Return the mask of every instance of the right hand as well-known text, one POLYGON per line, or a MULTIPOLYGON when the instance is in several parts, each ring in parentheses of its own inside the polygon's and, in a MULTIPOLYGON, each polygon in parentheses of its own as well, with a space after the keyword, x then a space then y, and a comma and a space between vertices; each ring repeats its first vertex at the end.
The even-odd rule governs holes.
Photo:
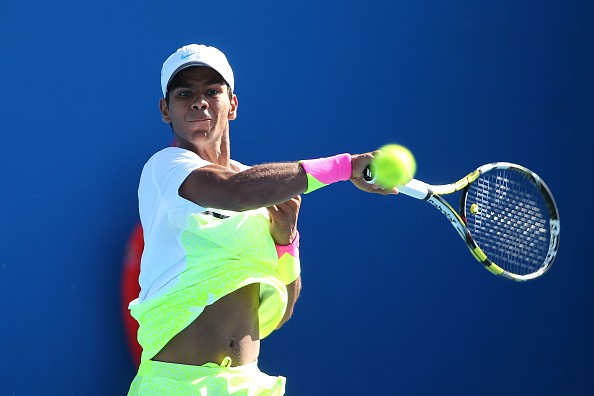
POLYGON ((377 151, 360 154, 355 154, 351 155, 352 173, 350 180, 356 187, 364 191, 383 195, 398 194, 398 190, 396 187, 389 189, 384 189, 380 186, 376 184, 370 184, 363 179, 363 173, 365 169, 379 152, 377 151))
POLYGON ((274 242, 278 245, 288 245, 293 242, 297 234, 297 223, 301 202, 301 196, 297 196, 286 202, 272 206, 267 208, 270 218, 270 232, 274 242))

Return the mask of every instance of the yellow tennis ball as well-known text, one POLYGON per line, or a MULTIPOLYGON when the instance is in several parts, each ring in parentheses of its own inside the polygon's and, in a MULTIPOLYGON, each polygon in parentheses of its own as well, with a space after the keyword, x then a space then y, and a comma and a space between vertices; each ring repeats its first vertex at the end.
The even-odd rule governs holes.
POLYGON ((406 185, 413 177, 416 171, 416 162, 414 157, 410 151, 405 147, 397 144, 389 144, 380 148, 379 152, 372 162, 375 167, 375 171, 376 183, 386 190, 394 187, 406 185))

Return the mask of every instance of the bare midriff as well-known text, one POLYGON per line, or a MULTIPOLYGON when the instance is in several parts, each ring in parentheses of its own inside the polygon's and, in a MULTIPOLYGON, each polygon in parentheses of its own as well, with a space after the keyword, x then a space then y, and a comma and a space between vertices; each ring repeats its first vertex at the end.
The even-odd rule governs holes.
POLYGON ((239 366, 253 362, 258 358, 260 346, 258 319, 259 297, 259 284, 251 284, 235 291, 223 297, 211 305, 206 307, 196 320, 170 340, 161 351, 154 356, 152 360, 174 363, 199 366, 208 363, 221 363, 226 356, 230 357, 232 361, 231 366, 239 366))

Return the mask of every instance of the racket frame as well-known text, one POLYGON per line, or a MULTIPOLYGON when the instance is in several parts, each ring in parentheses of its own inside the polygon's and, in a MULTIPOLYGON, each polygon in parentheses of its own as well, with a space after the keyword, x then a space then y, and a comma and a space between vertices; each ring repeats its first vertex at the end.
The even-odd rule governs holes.
POLYGON ((417 199, 427 201, 446 217, 466 244, 472 254, 487 270, 496 275, 516 281, 525 281, 539 277, 549 269, 555 258, 559 247, 560 222, 557 207, 551 192, 544 182, 537 174, 522 166, 507 162, 494 162, 481 166, 461 179, 453 183, 441 185, 431 185, 416 179, 412 180, 404 186, 398 187, 399 192, 417 199), (494 169, 509 169, 511 168, 520 172, 530 179, 533 184, 539 189, 549 209, 550 215, 549 228, 550 238, 548 252, 543 263, 537 271, 527 274, 517 274, 507 271, 489 259, 474 239, 467 225, 466 212, 466 199, 469 185, 483 174, 494 169), (454 193, 462 190, 460 201, 460 212, 456 211, 442 196, 454 193))

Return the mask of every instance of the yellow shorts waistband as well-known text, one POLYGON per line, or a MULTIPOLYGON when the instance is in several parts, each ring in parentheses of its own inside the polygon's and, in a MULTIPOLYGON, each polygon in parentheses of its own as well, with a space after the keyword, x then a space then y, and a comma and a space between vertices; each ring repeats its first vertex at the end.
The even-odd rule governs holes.
POLYGON ((224 358, 221 364, 213 363, 207 363, 201 366, 197 366, 157 361, 147 360, 141 363, 138 371, 138 375, 145 376, 150 376, 165 377, 182 382, 195 380, 195 379, 212 375, 218 375, 226 373, 233 374, 237 374, 252 375, 260 372, 257 360, 249 364, 233 367, 230 366, 231 362, 230 358, 224 358))

